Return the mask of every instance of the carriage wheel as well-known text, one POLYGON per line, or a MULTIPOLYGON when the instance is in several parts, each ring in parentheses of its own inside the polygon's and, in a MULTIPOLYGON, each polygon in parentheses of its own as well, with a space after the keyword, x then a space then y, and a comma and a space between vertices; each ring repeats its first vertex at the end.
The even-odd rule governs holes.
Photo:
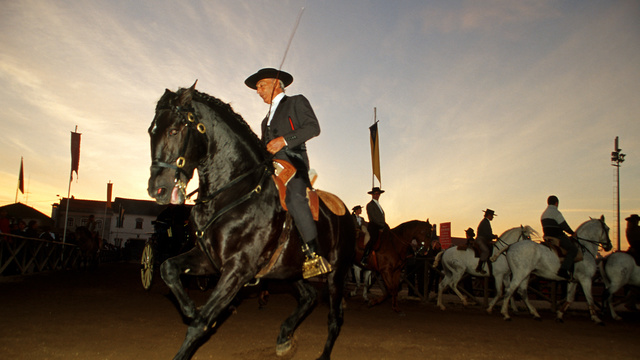
POLYGON ((144 248, 142 253, 141 260, 141 279, 144 290, 149 290, 152 284, 154 271, 154 260, 153 247, 151 243, 147 243, 144 248))

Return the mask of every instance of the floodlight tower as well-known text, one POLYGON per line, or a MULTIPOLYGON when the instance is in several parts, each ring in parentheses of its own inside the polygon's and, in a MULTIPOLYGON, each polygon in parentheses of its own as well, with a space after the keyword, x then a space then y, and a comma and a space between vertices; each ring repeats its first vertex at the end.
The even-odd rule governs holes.
POLYGON ((618 136, 616 136, 614 144, 614 150, 611 154, 611 159, 612 163, 611 165, 616 167, 615 180, 615 189, 617 190, 616 199, 614 204, 617 208, 616 218, 617 222, 617 240, 618 250, 619 252, 621 247, 620 240, 620 182, 619 178, 620 168, 621 163, 624 161, 625 154, 621 153, 618 143, 618 136))

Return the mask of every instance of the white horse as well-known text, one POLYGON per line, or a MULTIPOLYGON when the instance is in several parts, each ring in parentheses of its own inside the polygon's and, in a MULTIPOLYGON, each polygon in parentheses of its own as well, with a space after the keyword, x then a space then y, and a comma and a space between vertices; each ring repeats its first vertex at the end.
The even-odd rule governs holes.
MULTIPOLYGON (((362 267, 359 265, 353 264, 352 267, 355 279, 355 287, 349 294, 351 297, 356 296, 359 288, 362 284, 363 288, 363 292, 362 296, 365 301, 370 301, 368 296, 369 290, 373 285, 373 276, 372 271, 362 267)), ((368 231, 368 222, 363 221, 358 230, 357 237, 363 236, 363 242, 365 246, 369 241, 371 237, 368 231)))
MULTIPOLYGON (((531 274, 551 280, 565 281, 556 274, 560 267, 560 260, 555 251, 544 245, 531 241, 523 241, 511 245, 506 253, 507 260, 512 273, 511 282, 506 291, 501 311, 505 320, 510 320, 507 303, 517 289, 533 317, 538 320, 542 318, 529 301, 527 291, 529 279, 531 274)), ((597 324, 603 324, 597 316, 592 294, 592 280, 596 271, 596 257, 598 246, 602 245, 605 251, 609 251, 612 246, 609 236, 609 228, 605 223, 603 215, 600 219, 590 219, 579 226, 576 230, 578 241, 583 254, 583 260, 575 263, 574 267, 573 278, 568 284, 566 301, 557 312, 557 321, 563 322, 563 315, 574 300, 578 281, 583 289, 589 308, 591 319, 597 324)))
POLYGON ((611 254, 601 261, 599 265, 600 270, 606 289, 603 295, 605 306, 608 306, 613 319, 618 320, 623 319, 614 311, 613 298, 614 294, 625 285, 630 285, 640 287, 640 266, 637 266, 633 257, 625 252, 616 252, 611 254))
POLYGON ((373 284, 373 279, 372 271, 367 269, 362 268, 354 264, 352 267, 354 273, 355 281, 355 288, 348 294, 352 297, 357 295, 359 287, 362 286, 363 290, 362 296, 365 301, 369 301, 368 293, 373 284))
MULTIPOLYGON (((444 276, 439 285, 438 291, 437 306, 442 310, 446 309, 442 302, 442 296, 447 287, 451 288, 461 300, 464 306, 468 305, 467 299, 459 290, 457 286, 465 272, 473 276, 486 277, 490 276, 488 269, 484 275, 476 271, 478 260, 473 249, 469 248, 463 251, 454 246, 438 254, 434 263, 434 267, 436 267, 441 258, 443 264, 444 276)), ((487 308, 487 312, 491 313, 495 305, 502 295, 504 287, 508 286, 510 270, 505 257, 496 255, 494 259, 492 256, 492 270, 495 282, 496 295, 487 308)), ((528 226, 515 227, 504 232, 493 245, 495 249, 494 253, 516 242, 523 240, 530 240, 531 234, 537 234, 533 228, 528 226)), ((515 308, 515 304, 511 305, 515 308)))

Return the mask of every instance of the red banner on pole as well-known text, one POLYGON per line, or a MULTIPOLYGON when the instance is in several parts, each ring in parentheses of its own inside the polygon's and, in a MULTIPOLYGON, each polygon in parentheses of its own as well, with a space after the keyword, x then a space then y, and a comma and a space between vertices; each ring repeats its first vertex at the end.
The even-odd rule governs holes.
POLYGON ((439 235, 441 245, 443 250, 448 248, 451 247, 452 243, 451 238, 451 222, 447 222, 445 223, 440 223, 440 237, 439 235))

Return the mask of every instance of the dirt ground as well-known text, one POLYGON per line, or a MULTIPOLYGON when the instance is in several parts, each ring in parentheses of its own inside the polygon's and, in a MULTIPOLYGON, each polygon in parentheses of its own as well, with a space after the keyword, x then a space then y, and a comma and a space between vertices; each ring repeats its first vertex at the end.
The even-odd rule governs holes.
MULTIPOLYGON (((162 281, 157 278, 150 292, 143 291, 139 276, 139 265, 128 263, 101 264, 95 271, 69 271, 0 279, 0 359, 118 359, 172 359, 182 342, 186 328, 162 281)), ((620 311, 625 320, 619 323, 606 318, 606 326, 593 325, 584 310, 570 311, 565 317, 565 323, 556 323, 547 305, 540 304, 541 322, 522 312, 506 323, 499 314, 488 315, 478 306, 464 308, 449 295, 446 312, 438 310, 433 302, 427 303, 401 298, 400 304, 406 315, 400 316, 392 311, 389 302, 369 309, 359 297, 348 299, 344 325, 333 352, 333 359, 604 359, 640 359, 640 314, 620 311)), ((249 293, 237 310, 195 354, 194 359, 278 359, 275 354, 275 343, 280 324, 294 307, 295 301, 289 294, 276 293, 282 289, 275 288, 266 307, 260 310, 256 297, 249 293)), ((321 301, 314 311, 302 324, 296 332, 297 347, 291 359, 316 359, 320 354, 327 335, 327 304, 321 301)), ((189 293, 201 303, 210 292, 193 289, 189 293)))

